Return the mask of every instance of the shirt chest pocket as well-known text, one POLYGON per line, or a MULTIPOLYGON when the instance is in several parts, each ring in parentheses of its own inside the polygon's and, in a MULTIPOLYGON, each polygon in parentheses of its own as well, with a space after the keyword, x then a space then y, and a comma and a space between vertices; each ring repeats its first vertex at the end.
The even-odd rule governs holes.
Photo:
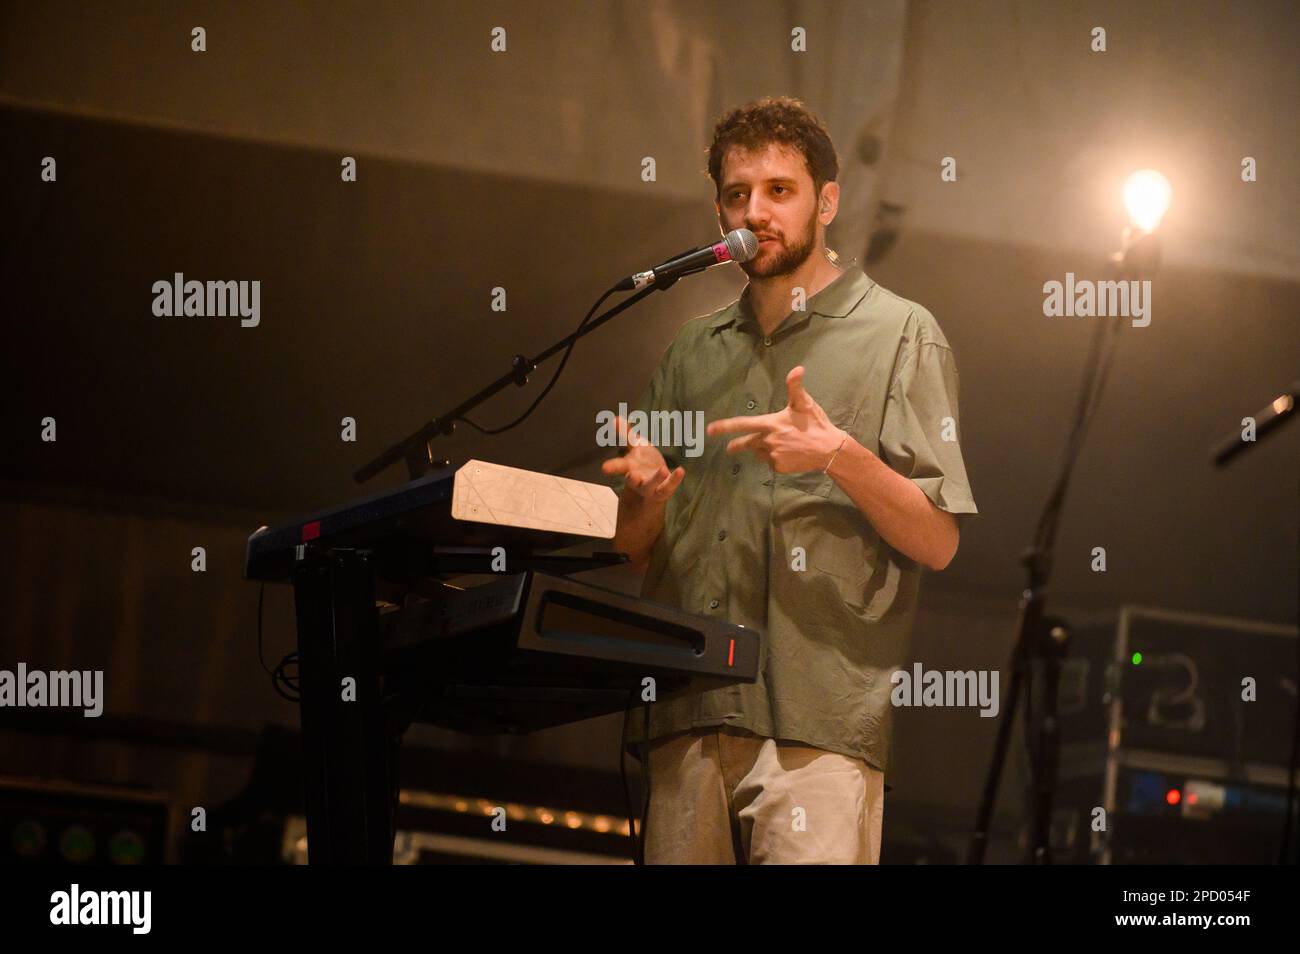
MULTIPOLYGON (((819 470, 794 474, 775 474, 766 482, 774 485, 774 493, 779 499, 785 491, 794 491, 827 499, 835 487, 833 478, 819 470)), ((826 412, 832 424, 854 437, 854 426, 858 413, 858 407, 832 400, 818 402, 826 412)))

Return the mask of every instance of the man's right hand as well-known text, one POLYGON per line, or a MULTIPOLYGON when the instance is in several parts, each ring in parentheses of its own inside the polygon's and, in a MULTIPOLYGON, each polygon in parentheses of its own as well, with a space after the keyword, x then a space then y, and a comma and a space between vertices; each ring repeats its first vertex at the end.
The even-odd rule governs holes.
POLYGON ((623 417, 619 415, 616 419, 617 434, 627 446, 626 454, 602 462, 602 472, 608 476, 626 475, 625 487, 634 491, 643 501, 650 503, 666 503, 684 479, 685 471, 681 466, 669 473, 666 461, 661 452, 642 436, 631 430, 623 417))

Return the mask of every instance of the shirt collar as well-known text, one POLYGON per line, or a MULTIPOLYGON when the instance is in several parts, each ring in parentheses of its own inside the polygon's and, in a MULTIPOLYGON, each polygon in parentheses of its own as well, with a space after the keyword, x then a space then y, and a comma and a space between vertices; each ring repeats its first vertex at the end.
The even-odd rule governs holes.
MULTIPOLYGON (((875 282, 859 267, 855 265, 848 267, 831 283, 807 300, 807 312, 834 318, 845 318, 862 300, 875 282)), ((738 300, 720 312, 710 323, 710 328, 719 329, 733 323, 755 320, 749 297, 750 287, 747 283, 738 300)))

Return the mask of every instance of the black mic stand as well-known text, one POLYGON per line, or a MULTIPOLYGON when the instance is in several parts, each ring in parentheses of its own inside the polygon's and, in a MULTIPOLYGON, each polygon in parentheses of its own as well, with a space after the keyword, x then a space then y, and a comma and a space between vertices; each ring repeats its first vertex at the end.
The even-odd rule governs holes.
MULTIPOLYGON (((1062 470, 1040 518, 1033 542, 1021 556, 1027 579, 1021 602, 1017 636, 1011 659, 1012 674, 994 752, 980 800, 975 829, 968 850, 967 863, 982 864, 987 846, 989 827, 1022 688, 1026 684, 1025 736, 1029 759, 1032 816, 1027 860, 1034 864, 1051 864, 1051 818, 1059 758, 1058 688, 1060 671, 1069 649, 1070 632, 1063 620, 1045 614, 1046 593, 1052 570, 1056 533, 1072 473, 1106 382, 1123 318, 1114 318, 1109 322, 1097 317, 1074 424, 1068 438, 1062 470), (1037 672, 1043 683, 1035 694, 1033 680, 1037 672)), ((1154 271, 1159 259, 1158 237, 1153 233, 1126 228, 1122 250, 1109 257, 1107 271, 1110 278, 1128 280, 1154 271)))
MULTIPOLYGON (((394 463, 405 460, 411 481, 420 478, 436 465, 444 468, 449 462, 435 462, 431 442, 438 437, 454 432, 457 420, 512 384, 521 387, 526 386, 530 374, 545 360, 573 345, 576 341, 655 291, 667 290, 681 277, 704 269, 699 268, 666 278, 644 288, 589 322, 585 320, 579 328, 532 358, 517 353, 511 360, 511 370, 443 414, 435 417, 411 434, 394 444, 354 473, 353 478, 358 483, 366 481, 394 463)), ((614 285, 598 299, 597 305, 619 287, 614 285)))
MULTIPOLYGON (((1212 458, 1216 467, 1223 467, 1238 455, 1253 447, 1266 435, 1274 432, 1283 424, 1295 418, 1297 402, 1300 398, 1300 378, 1296 378, 1289 388, 1252 416, 1256 424, 1256 431, 1249 440, 1239 431, 1221 441, 1213 451, 1212 458)), ((1279 847, 1278 864, 1300 864, 1300 845, 1296 844, 1293 836, 1296 808, 1297 772, 1300 767, 1300 698, 1297 698, 1288 763, 1285 818, 1282 838, 1279 847)), ((1300 639, 1297 639, 1296 678, 1300 684, 1300 639)), ((1300 561, 1300 540, 1298 540, 1297 557, 1300 561)), ((1296 594, 1300 598, 1300 585, 1296 594)))

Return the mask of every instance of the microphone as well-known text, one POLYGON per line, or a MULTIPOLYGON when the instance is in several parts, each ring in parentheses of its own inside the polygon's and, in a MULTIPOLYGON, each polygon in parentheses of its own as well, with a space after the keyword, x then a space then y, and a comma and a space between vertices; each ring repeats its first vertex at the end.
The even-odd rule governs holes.
POLYGON ((624 279, 615 286, 616 291, 639 290, 652 285, 661 289, 667 288, 679 278, 727 262, 747 262, 757 254, 759 244, 753 232, 747 229, 736 229, 727 234, 723 240, 682 254, 648 270, 624 279))
POLYGON ((1287 390, 1254 415, 1251 420, 1255 430, 1248 440, 1240 430, 1228 436, 1217 444, 1213 452, 1213 461, 1218 466, 1222 466, 1237 455, 1251 446, 1261 437, 1294 416, 1300 393, 1300 379, 1296 379, 1287 390))

